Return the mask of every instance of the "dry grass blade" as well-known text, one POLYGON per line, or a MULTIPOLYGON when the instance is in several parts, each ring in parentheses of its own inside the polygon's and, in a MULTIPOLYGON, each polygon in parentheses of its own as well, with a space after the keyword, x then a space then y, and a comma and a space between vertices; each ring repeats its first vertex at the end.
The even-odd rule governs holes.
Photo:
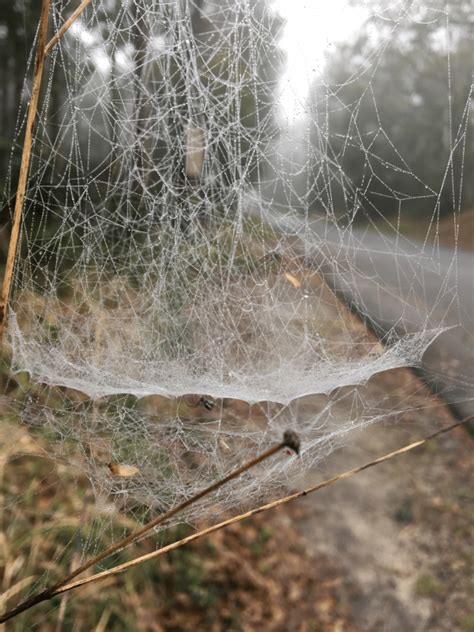
POLYGON ((81 3, 47 44, 44 49, 44 54, 48 55, 51 50, 58 42, 61 38, 72 25, 84 10, 91 2, 91 0, 83 0, 81 3))
POLYGON ((207 536, 221 529, 244 520, 258 514, 288 503, 299 498, 320 490, 342 480, 349 478, 367 469, 421 446, 427 442, 460 426, 474 419, 471 417, 438 431, 422 439, 395 450, 365 464, 347 471, 308 488, 264 505, 195 533, 169 545, 120 565, 75 582, 61 586, 54 594, 60 594, 90 583, 98 581, 111 575, 119 573, 181 547, 189 543, 207 536))
POLYGON ((22 219, 23 207, 29 170, 33 136, 33 130, 36 118, 43 74, 45 58, 51 50, 89 4, 92 0, 83 0, 54 36, 47 43, 47 34, 51 0, 43 0, 39 25, 36 60, 30 101, 21 161, 11 233, 0 301, 0 341, 2 340, 6 322, 8 304, 9 300, 22 219))
POLYGON ((167 512, 158 516, 138 530, 114 544, 86 562, 60 581, 37 594, 32 596, 7 613, 0 617, 0 624, 37 604, 47 600, 59 592, 60 587, 66 584, 89 568, 113 554, 131 544, 160 524, 168 520, 185 509, 218 489, 228 482, 236 478, 253 467, 269 458, 284 448, 289 448, 298 453, 299 449, 299 439, 295 432, 288 430, 284 433, 283 441, 264 452, 233 471, 225 477, 219 480, 167 512))
POLYGON ((0 301, 0 341, 1 343, 6 322, 8 305, 13 277, 14 267, 21 227, 24 201, 26 192, 33 139, 33 131, 37 114, 44 67, 45 53, 45 46, 47 35, 50 6, 50 0, 43 0, 39 25, 36 59, 26 126, 18 181, 13 219, 0 301))

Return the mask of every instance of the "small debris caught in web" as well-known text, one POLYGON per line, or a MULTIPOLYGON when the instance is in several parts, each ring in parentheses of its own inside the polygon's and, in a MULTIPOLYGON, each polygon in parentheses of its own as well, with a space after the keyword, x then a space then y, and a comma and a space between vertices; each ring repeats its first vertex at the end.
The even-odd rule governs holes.
POLYGON ((212 398, 207 396, 191 395, 187 395, 183 398, 188 407, 194 408, 199 407, 203 407, 210 412, 215 406, 215 400, 212 398))
POLYGON ((205 408, 209 411, 213 409, 215 405, 215 401, 213 399, 206 397, 202 397, 199 401, 199 405, 203 406, 205 408))
POLYGON ((297 289, 301 288, 301 282, 296 277, 289 273, 285 272, 284 275, 287 281, 289 281, 293 287, 297 289))
POLYGON ((300 452, 300 440, 296 432, 292 430, 286 430, 283 437, 285 445, 297 454, 301 453, 300 452))
POLYGON ((123 477, 130 477, 138 475, 140 471, 137 467, 124 464, 114 463, 112 462, 107 465, 114 476, 123 477))

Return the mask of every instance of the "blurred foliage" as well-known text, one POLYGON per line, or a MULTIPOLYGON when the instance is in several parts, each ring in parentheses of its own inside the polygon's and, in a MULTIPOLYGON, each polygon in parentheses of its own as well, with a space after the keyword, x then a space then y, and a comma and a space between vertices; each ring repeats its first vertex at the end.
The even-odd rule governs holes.
MULTIPOLYGON (((0 192, 3 187, 6 173, 10 159, 14 132, 17 122, 17 117, 20 105, 25 105, 26 100, 23 87, 26 68, 39 17, 40 4, 34 0, 0 0, 0 192)), ((19 154, 15 152, 12 172, 16 173, 19 167, 19 154)))
MULTIPOLYGON (((333 203, 340 215, 360 210, 373 217, 380 213, 383 217, 398 213, 421 216, 433 213, 440 215, 472 206, 474 202, 474 183, 469 176, 474 170, 473 119, 470 110, 472 95, 472 4, 461 0, 451 2, 447 13, 444 1, 438 0, 429 4, 398 2, 388 4, 375 0, 367 5, 372 14, 355 40, 339 45, 329 57, 323 92, 320 84, 313 86, 310 105, 317 127, 312 135, 314 148, 321 144, 321 133, 328 139, 328 162, 333 163, 333 179, 337 182, 331 191, 333 203)), ((312 171, 316 182, 326 175, 318 159, 312 171)), ((321 207, 321 199, 313 205, 321 207)))
MULTIPOLYGON (((178 205, 186 206, 187 199, 194 207, 202 194, 197 182, 185 172, 188 128, 205 130, 205 143, 213 148, 213 157, 203 173, 206 198, 225 204, 222 188, 228 187, 233 197, 234 183, 244 175, 249 181, 259 177, 260 151, 253 150, 256 131, 263 145, 277 134, 274 110, 275 89, 283 61, 278 44, 282 23, 278 16, 268 11, 266 0, 250 0, 244 20, 231 0, 213 6, 205 0, 182 0, 176 3, 159 3, 151 14, 147 0, 135 0, 133 7, 118 0, 94 3, 83 13, 93 46, 67 33, 60 56, 57 47, 48 58, 46 72, 52 76, 44 82, 43 98, 47 122, 44 137, 57 154, 53 165, 45 169, 39 156, 32 161, 31 174, 37 174, 50 192, 49 216, 37 230, 55 232, 62 221, 64 203, 71 196, 71 187, 83 192, 79 213, 86 217, 99 212, 100 202, 107 197, 105 215, 125 203, 128 217, 140 219, 149 209, 143 209, 143 186, 147 189, 147 199, 160 199, 172 190, 178 205), (70 117, 72 73, 80 67, 82 85, 86 88, 79 103, 85 114, 77 126, 77 139, 64 130, 70 117), (229 128, 229 122, 240 119, 241 125, 237 146, 232 147, 217 130, 229 128), (88 156, 87 174, 70 159, 72 142, 79 144, 79 155, 88 156), (125 195, 122 183, 130 173, 138 174, 125 195), (116 21, 121 25, 119 32, 110 32, 116 21), (151 48, 162 47, 160 54, 150 54, 151 48), (210 124, 207 118, 210 105, 214 119, 210 124), (233 54, 238 37, 239 55, 233 54), (122 147, 129 147, 133 150, 125 154, 122 147), (168 115, 155 116, 157 110, 168 115)), ((21 133, 18 139, 10 169, 11 142, 27 105, 39 5, 31 0, 0 0, 0 78, 0 179, 4 192, 4 205, 12 210, 21 150, 21 133)), ((53 22, 61 23, 74 4, 53 3, 53 22)), ((175 211, 185 217, 185 208, 175 211)))

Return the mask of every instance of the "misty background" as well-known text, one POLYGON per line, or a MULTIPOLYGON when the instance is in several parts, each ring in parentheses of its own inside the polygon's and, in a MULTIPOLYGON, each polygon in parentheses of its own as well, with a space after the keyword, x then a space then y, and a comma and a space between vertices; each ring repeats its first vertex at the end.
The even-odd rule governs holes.
MULTIPOLYGON (((243 64, 257 66, 258 88, 252 93, 243 81, 241 93, 234 96, 233 106, 239 107, 242 130, 238 151, 246 158, 245 179, 261 183, 260 190, 275 208, 295 210, 316 215, 326 214, 341 222, 422 220, 428 222, 473 206, 474 197, 472 128, 472 16, 470 2, 455 0, 446 8, 444 0, 427 3, 392 3, 390 7, 378 0, 348 3, 345 12, 340 2, 326 12, 328 38, 322 40, 322 27, 311 29, 311 8, 303 30, 305 8, 299 3, 251 0, 252 19, 262 27, 262 41, 252 43, 257 57, 242 52, 243 64), (258 132, 258 152, 248 161, 256 128, 258 132)), ((21 152, 21 142, 12 148, 12 139, 24 120, 32 68, 32 49, 40 7, 34 0, 0 0, 0 180, 3 190, 1 248, 4 254, 21 152)), ((112 0, 97 10, 95 32, 84 32, 79 23, 66 37, 81 39, 89 87, 106 83, 110 95, 100 98, 138 110, 136 139, 144 138, 153 113, 135 98, 133 84, 120 85, 121 72, 135 72, 137 84, 144 81, 143 69, 146 65, 146 42, 150 38, 165 51, 170 25, 153 25, 153 34, 138 28, 133 41, 123 42, 122 51, 111 58, 107 52, 108 20, 103 8, 110 14, 121 10, 121 2, 112 0)), ((176 104, 161 140, 149 151, 138 148, 134 159, 151 173, 146 185, 158 197, 164 180, 173 181, 174 189, 186 192, 193 183, 185 174, 185 143, 180 142, 194 116, 185 100, 176 104)), ((213 62, 221 77, 232 72, 232 61, 225 52, 226 1, 197 0, 182 5, 191 20, 197 50, 214 47, 213 62)), ((68 161, 61 153, 60 135, 68 103, 67 72, 57 72, 50 93, 48 135, 58 148, 58 161, 68 161)), ((186 60, 183 55, 166 74, 157 66, 146 69, 150 90, 158 91, 170 80, 177 95, 186 84, 186 60)), ((242 178, 242 173, 229 168, 229 147, 222 144, 215 153, 219 165, 210 166, 205 178, 219 170, 220 177, 215 186, 228 187, 242 178)), ((103 169, 103 146, 92 138, 90 170, 103 169)), ((133 203, 138 209, 143 200, 138 179, 133 188, 133 203)), ((120 136, 120 106, 116 107, 112 133, 120 136)), ((203 67, 202 78, 212 92, 215 87, 203 67)), ((55 180, 58 206, 66 194, 55 180)), ((101 131, 100 114, 95 113, 94 129, 101 131)), ((87 122, 78 133, 87 142, 87 122)), ((137 3, 137 21, 139 25, 141 5, 137 3)), ((104 114, 103 132, 110 125, 104 114)), ((94 91, 90 88, 88 97, 93 104, 94 91)), ((205 128, 206 120, 195 123, 205 128)), ((50 183, 58 176, 50 174, 50 183)))

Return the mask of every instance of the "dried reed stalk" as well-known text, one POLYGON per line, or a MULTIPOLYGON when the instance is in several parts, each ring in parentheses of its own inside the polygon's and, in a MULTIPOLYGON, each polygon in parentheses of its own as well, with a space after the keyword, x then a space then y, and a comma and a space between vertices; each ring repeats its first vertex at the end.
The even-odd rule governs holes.
POLYGON ((142 527, 103 551, 83 564, 57 583, 34 595, 0 617, 0 624, 39 603, 49 599, 60 591, 61 587, 89 568, 132 543, 142 536, 149 532, 154 528, 221 487, 226 483, 236 478, 253 467, 269 458, 285 448, 289 448, 298 453, 299 449, 299 439, 293 431, 287 430, 284 434, 283 441, 236 469, 226 476, 165 513, 160 515, 142 527))
MULTIPOLYGON (((395 457, 410 451, 474 419, 474 417, 468 418, 437 431, 423 439, 414 442, 362 465, 335 476, 315 485, 264 505, 202 530, 148 554, 133 559, 127 562, 78 581, 62 585, 52 596, 64 593, 84 585, 98 581, 112 575, 120 573, 128 569, 181 547, 189 543, 207 536, 230 525, 240 522, 258 514, 288 503, 299 498, 322 489, 395 457)), ((4 620, 0 618, 0 622, 4 620)))
POLYGON ((0 299, 0 342, 3 337, 6 322, 8 305, 21 226, 22 214, 30 163, 33 137, 33 131, 36 118, 43 74, 47 33, 51 0, 43 0, 42 5, 39 26, 36 57, 31 96, 28 113, 16 196, 12 227, 2 288, 0 299))
POLYGON ((0 342, 2 341, 7 318, 8 306, 21 226, 24 202, 30 164, 34 125, 36 119, 43 74, 45 58, 92 0, 84 0, 65 22, 55 35, 47 43, 47 34, 51 0, 43 0, 40 18, 36 57, 31 96, 28 113, 15 204, 12 227, 0 300, 0 342))
POLYGON ((47 56, 53 48, 72 25, 88 5, 90 4, 91 0, 83 0, 77 8, 71 15, 64 23, 57 32, 50 40, 46 45, 44 51, 47 56))
MULTIPOLYGON (((464 424, 472 421, 474 417, 470 417, 447 427, 441 429, 422 439, 409 444, 358 467, 354 468, 308 488, 264 505, 195 533, 169 545, 163 547, 151 553, 135 558, 130 561, 86 578, 67 584, 63 584, 54 591, 49 593, 48 599, 87 584, 92 583, 121 572, 147 561, 158 557, 166 553, 179 548, 191 542, 202 538, 228 526, 242 521, 255 515, 288 503, 296 499, 322 489, 340 481, 351 477, 367 469, 421 446, 427 442, 464 424)), ((0 617, 0 623, 7 621, 35 604, 27 605, 24 603, 0 617)))

